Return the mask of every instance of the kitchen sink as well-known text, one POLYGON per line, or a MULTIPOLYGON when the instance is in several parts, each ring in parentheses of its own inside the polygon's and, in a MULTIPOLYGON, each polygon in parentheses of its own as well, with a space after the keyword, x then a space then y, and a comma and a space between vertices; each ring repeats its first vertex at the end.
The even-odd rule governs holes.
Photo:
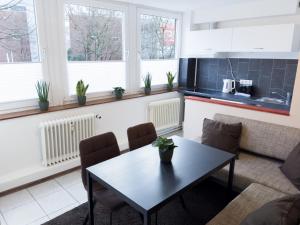
POLYGON ((263 97, 258 99, 255 101, 262 102, 276 104, 280 104, 282 105, 286 103, 286 101, 282 99, 267 97, 263 97))

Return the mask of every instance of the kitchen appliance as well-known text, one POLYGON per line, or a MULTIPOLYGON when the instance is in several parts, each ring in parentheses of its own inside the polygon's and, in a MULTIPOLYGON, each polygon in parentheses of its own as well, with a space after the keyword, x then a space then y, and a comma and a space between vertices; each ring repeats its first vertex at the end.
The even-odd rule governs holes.
POLYGON ((249 95, 249 97, 253 96, 254 95, 254 91, 253 82, 252 80, 240 80, 236 91, 238 92, 236 93, 240 93, 244 94, 249 95))
POLYGON ((223 79, 223 87, 222 92, 225 93, 232 93, 235 89, 235 80, 229 79, 223 79))

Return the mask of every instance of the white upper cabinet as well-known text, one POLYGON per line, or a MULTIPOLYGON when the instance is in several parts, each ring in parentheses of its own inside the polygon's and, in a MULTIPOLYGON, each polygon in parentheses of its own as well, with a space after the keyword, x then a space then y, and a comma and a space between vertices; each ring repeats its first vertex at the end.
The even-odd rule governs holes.
POLYGON ((299 51, 300 38, 299 31, 299 26, 294 24, 281 24, 277 25, 257 26, 253 27, 233 28, 232 47, 231 51, 236 52, 295 52, 299 51))
POLYGON ((204 52, 225 52, 230 51, 231 47, 232 37, 232 29, 217 29, 215 30, 190 31, 187 36, 187 41, 186 45, 187 49, 186 51, 188 56, 196 56, 204 52))

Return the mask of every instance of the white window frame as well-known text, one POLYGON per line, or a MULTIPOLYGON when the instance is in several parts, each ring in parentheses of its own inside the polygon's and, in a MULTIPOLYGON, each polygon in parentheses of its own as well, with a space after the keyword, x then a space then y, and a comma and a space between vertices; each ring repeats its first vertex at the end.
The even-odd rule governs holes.
MULTIPOLYGON (((98 1, 92 0, 88 1, 84 0, 65 0, 63 4, 63 11, 65 10, 65 4, 73 4, 88 7, 94 7, 102 9, 115 10, 122 11, 124 14, 123 27, 122 25, 123 31, 122 30, 123 36, 123 60, 115 60, 115 62, 125 62, 125 77, 126 87, 122 87, 127 90, 128 85, 127 81, 130 73, 129 68, 129 58, 128 56, 129 48, 128 44, 129 36, 128 22, 129 8, 124 4, 109 3, 102 1, 98 1)), ((67 50, 66 52, 65 38, 66 32, 64 24, 65 22, 65 12, 63 12, 63 35, 64 40, 63 45, 65 66, 65 77, 64 81, 65 85, 65 89, 63 102, 68 103, 76 101, 76 95, 69 95, 68 69, 67 50)), ((103 97, 112 96, 113 89, 110 91, 102 91, 90 93, 87 94, 87 100, 97 99, 103 97)), ((99 61, 99 63, 105 63, 105 61, 99 61)), ((112 62, 111 60, 107 62, 112 62)), ((84 63, 86 62, 81 62, 84 63)))
MULTIPOLYGON (((45 53, 46 39, 46 33, 43 16, 42 17, 43 11, 42 0, 33 0, 35 15, 36 29, 37 39, 39 51, 40 61, 41 67, 42 79, 46 81, 47 82, 49 82, 48 63, 47 58, 45 53)), ((0 103, 0 112, 3 113, 7 113, 21 110, 30 109, 36 108, 38 105, 38 96, 35 97, 37 98, 29 99, 4 102, 0 103)), ((52 88, 50 88, 49 99, 50 104, 52 101, 52 88)), ((30 63, 36 63, 34 62, 27 62, 30 63)))
MULTIPOLYGON (((137 72, 139 75, 139 88, 141 91, 144 87, 140 87, 140 82, 142 78, 141 71, 141 60, 142 62, 141 53, 141 22, 140 18, 142 14, 144 14, 154 16, 158 16, 167 18, 176 19, 176 32, 175 36, 176 40, 175 45, 175 56, 174 60, 178 60, 178 64, 177 66, 179 71, 179 60, 181 49, 181 41, 182 19, 182 13, 176 13, 159 9, 155 9, 142 7, 139 7, 137 10, 137 50, 137 72)), ((166 87, 166 84, 160 84, 158 85, 154 85, 152 86, 152 90, 158 90, 166 87)), ((171 59, 153 59, 153 61, 160 61, 169 60, 171 59)), ((178 75, 176 75, 176 79, 174 85, 176 88, 178 81, 178 75)))

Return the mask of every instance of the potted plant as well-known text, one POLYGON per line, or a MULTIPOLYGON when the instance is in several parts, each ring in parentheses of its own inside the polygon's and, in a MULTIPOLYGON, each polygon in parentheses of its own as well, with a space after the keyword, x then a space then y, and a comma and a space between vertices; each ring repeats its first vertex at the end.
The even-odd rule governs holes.
POLYGON ((125 91, 126 90, 121 87, 115 87, 113 92, 116 97, 116 99, 120 100, 121 98, 122 100, 123 95, 125 91))
POLYGON ((143 78, 144 84, 144 89, 145 95, 150 95, 151 91, 151 87, 152 77, 150 73, 146 73, 148 74, 143 78))
POLYGON ((172 158, 174 149, 177 147, 174 143, 172 139, 170 139, 163 137, 158 137, 156 141, 152 145, 159 148, 159 153, 161 162, 164 163, 170 163, 172 158))
POLYGON ((172 91, 173 89, 173 84, 175 77, 176 76, 171 73, 173 72, 167 72, 166 76, 167 75, 168 84, 167 82, 167 89, 168 91, 172 91))
POLYGON ((47 111, 49 107, 49 103, 48 99, 49 91, 50 84, 44 81, 38 81, 35 85, 39 100, 39 107, 41 111, 47 111))
POLYGON ((86 85, 86 87, 84 83, 82 80, 78 81, 76 87, 76 92, 79 106, 80 104, 81 106, 86 104, 86 92, 89 86, 89 84, 86 85))

